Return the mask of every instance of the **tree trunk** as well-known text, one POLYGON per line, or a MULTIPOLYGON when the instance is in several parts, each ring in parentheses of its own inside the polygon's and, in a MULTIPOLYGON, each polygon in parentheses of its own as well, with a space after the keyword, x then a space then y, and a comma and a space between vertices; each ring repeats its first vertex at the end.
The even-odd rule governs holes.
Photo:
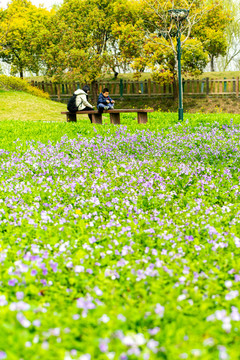
POLYGON ((91 84, 92 94, 92 102, 95 104, 97 104, 98 94, 98 84, 96 80, 94 80, 94 82, 93 80, 91 84))
POLYGON ((20 69, 20 78, 23 79, 23 69, 20 69))
POLYGON ((211 68, 211 72, 214 72, 215 71, 214 64, 214 57, 212 54, 211 57, 210 64, 211 68))

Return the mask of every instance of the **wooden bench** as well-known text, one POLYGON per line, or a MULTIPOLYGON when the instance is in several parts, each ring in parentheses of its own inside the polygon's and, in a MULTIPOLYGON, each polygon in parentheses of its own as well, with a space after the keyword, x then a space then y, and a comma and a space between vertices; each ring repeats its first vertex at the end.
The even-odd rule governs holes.
MULTIPOLYGON (((142 124, 147 123, 147 113, 151 112, 155 112, 154 111, 153 109, 113 109, 111 110, 104 110, 103 113, 109 113, 110 115, 110 120, 111 124, 120 124, 120 113, 137 113, 138 124, 142 124)), ((61 114, 65 114, 67 119, 67 122, 76 122, 77 120, 77 114, 92 114, 92 123, 101 124, 102 124, 102 114, 101 114, 96 110, 91 110, 89 111, 78 111, 75 113, 65 112, 61 112, 61 114)))

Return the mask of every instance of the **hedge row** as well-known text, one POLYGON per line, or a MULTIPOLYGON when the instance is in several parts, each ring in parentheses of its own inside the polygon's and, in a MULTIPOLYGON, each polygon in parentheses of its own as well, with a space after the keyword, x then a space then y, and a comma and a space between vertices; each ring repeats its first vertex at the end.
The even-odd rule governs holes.
POLYGON ((39 89, 32 86, 25 80, 18 78, 12 76, 0 75, 0 89, 9 90, 24 91, 33 95, 40 97, 49 99, 50 98, 49 94, 39 89))

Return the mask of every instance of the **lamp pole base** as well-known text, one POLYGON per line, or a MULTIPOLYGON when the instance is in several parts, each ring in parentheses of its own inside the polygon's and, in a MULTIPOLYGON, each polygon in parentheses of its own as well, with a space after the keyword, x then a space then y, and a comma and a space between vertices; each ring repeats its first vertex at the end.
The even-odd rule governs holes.
POLYGON ((179 121, 183 121, 183 108, 179 108, 178 112, 179 116, 179 121))

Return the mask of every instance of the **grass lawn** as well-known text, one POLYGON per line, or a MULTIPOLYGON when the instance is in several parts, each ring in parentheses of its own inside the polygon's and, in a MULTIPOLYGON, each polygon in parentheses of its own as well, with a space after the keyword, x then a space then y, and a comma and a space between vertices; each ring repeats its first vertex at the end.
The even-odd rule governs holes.
MULTIPOLYGON (((193 79, 191 78, 202 79, 208 77, 214 79, 222 79, 226 78, 229 79, 233 78, 240 77, 240 71, 227 71, 225 72, 205 72, 199 76, 195 77, 189 77, 185 75, 183 75, 183 78, 188 79, 188 78, 193 79)), ((134 80, 133 74, 131 73, 128 73, 124 74, 120 74, 118 75, 118 79, 129 80, 134 80)), ((146 80, 150 78, 151 78, 151 73, 146 73, 148 72, 144 73, 143 73, 140 79, 141 80, 146 80)), ((110 73, 110 75, 104 76, 103 79, 113 79, 113 77, 110 73)))
MULTIPOLYGON (((198 79, 202 79, 208 77, 214 79, 225 79, 223 78, 229 79, 233 78, 240 77, 240 71, 228 71, 224 72, 205 72, 199 76, 194 78, 198 79)), ((133 73, 128 73, 122 74, 120 73, 116 81, 119 81, 119 79, 128 80, 134 80, 133 73)), ((97 80, 99 80, 103 79, 104 80, 109 80, 114 81, 114 77, 113 74, 108 74, 104 75, 97 80)), ((26 79, 30 81, 32 80, 39 81, 43 81, 45 80, 43 76, 39 76, 37 77, 27 77, 26 79)), ((151 73, 145 72, 141 76, 140 80, 145 80, 151 78, 151 73)), ((188 79, 189 76, 182 76, 186 79, 188 79)), ((189 77, 190 78, 192 78, 193 77, 189 77)))
POLYGON ((24 92, 6 91, 0 90, 0 119, 3 121, 10 120, 33 121, 64 121, 64 116, 60 114, 60 112, 66 110, 66 105, 48 100, 38 97, 29 94, 24 92))

